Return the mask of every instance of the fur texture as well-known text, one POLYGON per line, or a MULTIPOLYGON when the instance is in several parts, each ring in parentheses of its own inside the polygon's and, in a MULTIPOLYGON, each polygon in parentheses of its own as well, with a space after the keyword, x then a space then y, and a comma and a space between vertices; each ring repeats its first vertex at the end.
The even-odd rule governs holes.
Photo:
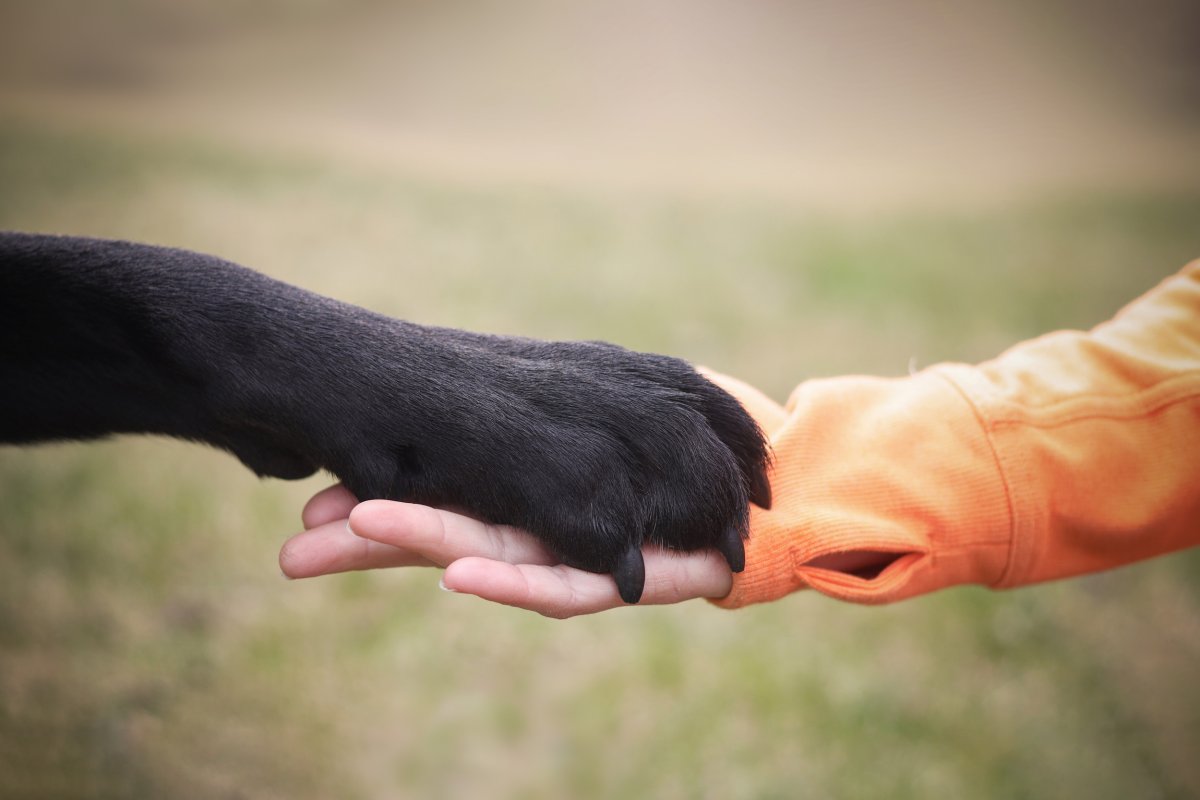
POLYGON ((415 325, 313 294, 208 255, 124 242, 0 232, 0 443, 96 438, 116 433, 164 434, 227 449, 259 475, 296 479, 326 468, 361 499, 387 498, 461 507, 489 521, 519 526, 538 536, 565 564, 614 575, 624 600, 636 603, 644 584, 641 544, 650 542, 681 550, 717 547, 735 570, 741 569, 749 500, 768 506, 767 449, 758 427, 734 399, 679 360, 596 342, 547 342, 415 325))

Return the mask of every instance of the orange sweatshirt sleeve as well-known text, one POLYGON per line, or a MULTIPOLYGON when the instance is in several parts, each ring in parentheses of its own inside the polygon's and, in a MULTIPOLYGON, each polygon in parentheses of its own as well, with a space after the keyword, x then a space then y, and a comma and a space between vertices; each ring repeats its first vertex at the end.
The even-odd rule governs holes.
POLYGON ((772 600, 806 586, 847 601, 882 604, 963 583, 1005 588, 1106 569, 1200 543, 1200 264, 1198 260, 1121 311, 1114 319, 1088 332, 1062 331, 1027 342, 982 365, 942 364, 905 378, 847 377, 807 381, 795 390, 784 410, 745 384, 716 377, 754 413, 772 441, 775 457, 771 480, 775 502, 772 510, 753 509, 746 567, 719 605, 731 607, 772 600), (896 554, 877 576, 869 578, 812 565, 821 556, 858 551, 896 554))

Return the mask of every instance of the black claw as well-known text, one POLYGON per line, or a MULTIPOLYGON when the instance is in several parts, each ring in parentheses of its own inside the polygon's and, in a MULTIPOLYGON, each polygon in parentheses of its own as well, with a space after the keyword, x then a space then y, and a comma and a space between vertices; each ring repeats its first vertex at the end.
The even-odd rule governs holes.
POLYGON ((764 509, 770 509, 772 502, 772 494, 770 484, 767 477, 765 469, 760 468, 753 471, 751 478, 750 497, 752 502, 764 509))
POLYGON ((631 544, 629 548, 618 558, 612 573, 622 599, 626 604, 636 604, 640 599, 643 592, 645 579, 645 570, 643 558, 640 548, 635 544, 631 544))
POLYGON ((743 540, 736 529, 732 527, 727 529, 723 535, 718 541, 717 548, 725 558, 731 570, 736 573, 742 572, 745 567, 745 553, 743 540))

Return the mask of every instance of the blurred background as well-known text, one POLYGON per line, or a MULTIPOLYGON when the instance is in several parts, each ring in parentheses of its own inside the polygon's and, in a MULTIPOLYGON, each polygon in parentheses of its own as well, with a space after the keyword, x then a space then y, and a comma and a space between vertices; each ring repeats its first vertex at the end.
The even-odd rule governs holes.
MULTIPOLYGON (((1057 328, 1092 326, 1200 253, 1200 8, 1192 0, 993 2, 740 2, 726 1, 386 3, 369 0, 0 0, 0 227, 136 239, 212 252, 323 293, 420 322, 555 338, 597 338, 681 356, 745 378, 781 400, 804 378, 847 373, 895 375, 942 360, 982 361, 1018 340, 1057 328)), ((1200 797, 1200 556, 1187 553, 1081 580, 1003 593, 961 588, 887 608, 854 608, 809 593, 733 613, 696 603, 559 622, 439 592, 433 571, 358 574, 291 583, 278 576, 276 550, 323 479, 259 482, 230 456, 168 440, 128 440, 0 451, 0 797, 388 798, 392 797, 1200 797)))

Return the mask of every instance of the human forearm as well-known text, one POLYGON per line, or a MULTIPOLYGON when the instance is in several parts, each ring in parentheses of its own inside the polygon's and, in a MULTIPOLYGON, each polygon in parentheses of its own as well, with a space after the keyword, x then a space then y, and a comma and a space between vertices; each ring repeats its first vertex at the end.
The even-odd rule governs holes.
POLYGON ((722 605, 735 606, 772 599, 807 585, 844 600, 885 603, 961 583, 1008 587, 1107 568, 1195 544, 1200 536, 1200 269, 1198 262, 1128 307, 1112 321, 1087 333, 1061 332, 1020 345, 980 366, 943 365, 903 379, 845 378, 810 381, 800 386, 789 401, 787 418, 771 433, 776 460, 772 481, 776 502, 772 511, 754 510, 746 569, 722 605), (894 553, 892 563, 877 576, 866 578, 828 567, 832 553, 894 553))

